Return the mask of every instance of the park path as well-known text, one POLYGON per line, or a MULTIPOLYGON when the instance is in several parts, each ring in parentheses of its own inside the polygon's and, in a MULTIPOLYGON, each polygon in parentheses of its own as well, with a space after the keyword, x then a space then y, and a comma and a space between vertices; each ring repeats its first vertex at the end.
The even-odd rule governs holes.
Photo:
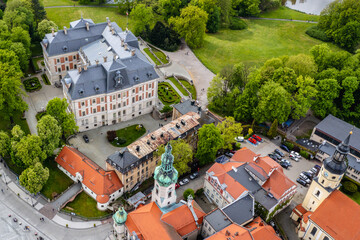
POLYGON ((268 18, 252 17, 240 17, 238 18, 245 19, 249 19, 253 20, 251 19, 260 20, 266 20, 281 21, 298 22, 308 23, 312 23, 316 24, 319 23, 315 21, 303 20, 286 19, 274 18, 268 18))

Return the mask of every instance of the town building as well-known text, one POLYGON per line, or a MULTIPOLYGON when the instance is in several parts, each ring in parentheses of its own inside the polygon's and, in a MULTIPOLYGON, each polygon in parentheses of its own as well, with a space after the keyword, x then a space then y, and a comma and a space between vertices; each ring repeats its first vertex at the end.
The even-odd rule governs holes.
POLYGON ((296 184, 289 179, 283 172, 282 167, 268 156, 261 157, 245 147, 236 152, 229 161, 221 163, 215 163, 206 173, 204 185, 204 192, 207 197, 220 208, 224 207, 249 193, 254 196, 257 207, 261 207, 266 213, 266 219, 274 216, 283 209, 290 204, 292 198, 296 192, 296 184))
POLYGON ((106 170, 115 170, 115 171, 122 183, 124 183, 124 192, 134 189, 147 179, 152 176, 160 158, 153 155, 160 145, 164 145, 171 140, 175 140, 179 138, 185 139, 192 147, 196 146, 197 140, 196 134, 200 126, 198 120, 200 116, 196 113, 190 112, 186 114, 150 133, 129 145, 125 148, 118 152, 116 152, 108 157, 106 161, 106 170))
POLYGON ((330 114, 323 120, 315 126, 311 135, 310 139, 319 143, 320 143, 319 148, 315 157, 315 158, 321 161, 333 155, 336 149, 337 144, 338 145, 346 138, 349 131, 353 131, 353 135, 349 143, 350 148, 350 152, 347 156, 347 165, 346 176, 360 183, 360 129, 338 118, 337 118, 330 114))
POLYGON ((69 105, 68 110, 74 114, 76 123, 79 127, 79 132, 132 119, 138 116, 152 112, 157 100, 157 84, 159 77, 154 67, 140 50, 137 38, 128 29, 124 31, 115 23, 108 20, 104 23, 94 24, 91 19, 81 19, 70 23, 70 28, 47 34, 42 42, 45 65, 49 79, 53 82, 59 80, 63 86, 63 93, 69 105))
POLYGON ((123 186, 121 182, 114 171, 106 171, 100 167, 83 154, 76 149, 69 146, 65 146, 58 155, 55 160, 58 164, 58 168, 62 171, 75 182, 81 182, 83 190, 97 202, 97 208, 100 210, 105 210, 108 208, 109 204, 113 202, 123 194, 123 186))
POLYGON ((192 198, 191 196, 185 201, 176 202, 176 197, 175 184, 177 181, 177 172, 173 165, 174 156, 171 153, 171 147, 168 143, 165 153, 161 156, 162 164, 155 169, 155 186, 152 193, 152 200, 149 204, 143 205, 139 205, 138 208, 128 214, 121 208, 114 214, 114 227, 117 239, 139 239, 150 240, 154 239, 169 240, 181 239, 196 240, 200 232, 202 222, 205 214, 202 210, 192 198))
POLYGON ((323 240, 335 239, 339 240, 360 239, 360 230, 359 226, 360 218, 360 206, 355 202, 340 191, 341 181, 347 169, 346 160, 350 151, 350 138, 352 133, 351 131, 344 141, 337 146, 334 154, 323 161, 323 165, 318 175, 313 180, 304 199, 303 203, 298 205, 292 212, 290 217, 295 221, 299 223, 297 229, 298 235, 300 239, 305 239, 310 240, 314 239, 323 240))

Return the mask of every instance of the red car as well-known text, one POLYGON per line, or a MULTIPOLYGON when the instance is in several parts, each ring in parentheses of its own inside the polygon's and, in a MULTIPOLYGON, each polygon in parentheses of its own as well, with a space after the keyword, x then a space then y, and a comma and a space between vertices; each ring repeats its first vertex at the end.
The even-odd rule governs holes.
POLYGON ((175 185, 175 189, 178 189, 180 187, 179 183, 176 183, 175 185))
POLYGON ((256 144, 258 142, 253 138, 251 137, 248 139, 251 143, 256 144))
POLYGON ((255 135, 251 136, 259 142, 263 141, 262 140, 262 138, 254 134, 255 135))

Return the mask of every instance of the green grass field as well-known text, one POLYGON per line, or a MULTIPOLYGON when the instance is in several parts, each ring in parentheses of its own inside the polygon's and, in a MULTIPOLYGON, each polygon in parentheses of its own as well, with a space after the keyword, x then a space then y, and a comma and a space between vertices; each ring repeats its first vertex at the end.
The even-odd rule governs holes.
POLYGON ((181 92, 184 96, 189 96, 188 92, 184 89, 174 77, 169 77, 171 78, 168 78, 181 92))
POLYGON ((70 6, 76 4, 74 5, 79 5, 78 2, 79 1, 65 0, 42 0, 41 2, 43 3, 45 7, 52 6, 70 6))
POLYGON ((26 119, 23 119, 21 113, 16 113, 14 117, 13 116, 14 123, 13 125, 11 124, 10 119, 5 118, 1 116, 0 117, 0 130, 6 131, 6 132, 10 133, 11 130, 14 125, 19 125, 26 135, 29 134, 30 134, 30 132, 26 119))
POLYGON ((298 20, 313 21, 317 21, 319 20, 319 16, 317 15, 312 15, 304 13, 282 6, 277 9, 263 13, 261 13, 259 17, 264 18, 270 18, 287 19, 298 20))
POLYGON ((196 90, 193 84, 192 86, 188 81, 181 79, 178 80, 189 90, 189 91, 192 95, 192 98, 196 100, 197 96, 196 95, 196 90))
POLYGON ((152 61, 157 65, 161 65, 161 62, 150 52, 149 48, 145 48, 143 49, 145 53, 146 53, 149 58, 151 58, 152 61))
POLYGON ((166 58, 166 55, 162 52, 153 48, 152 49, 152 50, 154 53, 160 60, 163 64, 167 64, 169 62, 166 58))
POLYGON ((139 138, 144 134, 145 134, 146 130, 144 126, 140 129, 138 130, 135 128, 139 125, 137 124, 136 124, 128 127, 117 130, 116 133, 117 137, 125 139, 127 141, 123 144, 121 144, 117 145, 116 142, 118 141, 114 140, 113 142, 110 143, 114 146, 117 147, 123 147, 127 146, 135 141, 139 138))
MULTIPOLYGON (((234 64, 240 62, 251 65, 260 65, 270 58, 286 55, 293 55, 301 53, 309 53, 309 50, 315 45, 324 43, 322 41, 312 38, 305 34, 306 29, 314 24, 308 23, 288 22, 265 20, 248 20, 248 29, 242 30, 221 30, 216 34, 206 34, 203 47, 193 50, 196 55, 205 66, 215 73, 219 72, 226 64, 234 64)), ((328 43, 333 50, 337 50, 337 47, 328 43)))
MULTIPOLYGON (((79 7, 73 8, 50 8, 46 9, 48 19, 54 21, 58 26, 60 30, 64 26, 69 27, 70 22, 80 19, 82 14, 84 18, 88 18, 92 19, 96 23, 106 22, 106 17, 109 17, 111 21, 116 22, 121 28, 125 29, 127 21, 125 16, 119 14, 117 8, 108 8, 98 7, 100 8, 92 7, 79 7)), ((129 17, 129 29, 131 29, 131 22, 129 17)))
POLYGON ((48 168, 49 170, 49 178, 48 180, 41 191, 41 193, 49 199, 52 200, 54 196, 53 197, 53 193, 56 194, 60 194, 64 191, 70 186, 74 183, 70 178, 57 167, 57 163, 55 162, 54 157, 50 157, 52 158, 49 158, 44 161, 43 166, 48 168))

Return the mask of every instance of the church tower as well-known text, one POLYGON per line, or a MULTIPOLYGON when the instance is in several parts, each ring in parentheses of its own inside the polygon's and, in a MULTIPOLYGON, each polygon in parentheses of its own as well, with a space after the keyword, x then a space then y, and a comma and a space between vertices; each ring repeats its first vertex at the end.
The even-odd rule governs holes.
POLYGON ((311 184, 303 202, 302 206, 308 211, 315 211, 318 206, 336 189, 339 189, 341 180, 345 173, 347 168, 346 160, 347 156, 350 151, 349 143, 352 132, 350 132, 347 138, 341 143, 337 146, 335 151, 333 155, 324 160, 323 164, 317 177, 314 178, 311 184))
POLYGON ((123 207, 122 207, 118 209, 118 210, 113 216, 114 223, 113 225, 116 235, 116 239, 121 239, 119 240, 125 239, 125 223, 127 219, 127 214, 123 207))
POLYGON ((171 152, 172 148, 169 142, 165 148, 165 153, 161 157, 161 165, 156 167, 154 173, 155 185, 152 194, 152 201, 157 203, 160 208, 165 208, 172 205, 176 202, 176 197, 175 184, 178 178, 178 174, 177 170, 173 166, 174 158, 171 152))

